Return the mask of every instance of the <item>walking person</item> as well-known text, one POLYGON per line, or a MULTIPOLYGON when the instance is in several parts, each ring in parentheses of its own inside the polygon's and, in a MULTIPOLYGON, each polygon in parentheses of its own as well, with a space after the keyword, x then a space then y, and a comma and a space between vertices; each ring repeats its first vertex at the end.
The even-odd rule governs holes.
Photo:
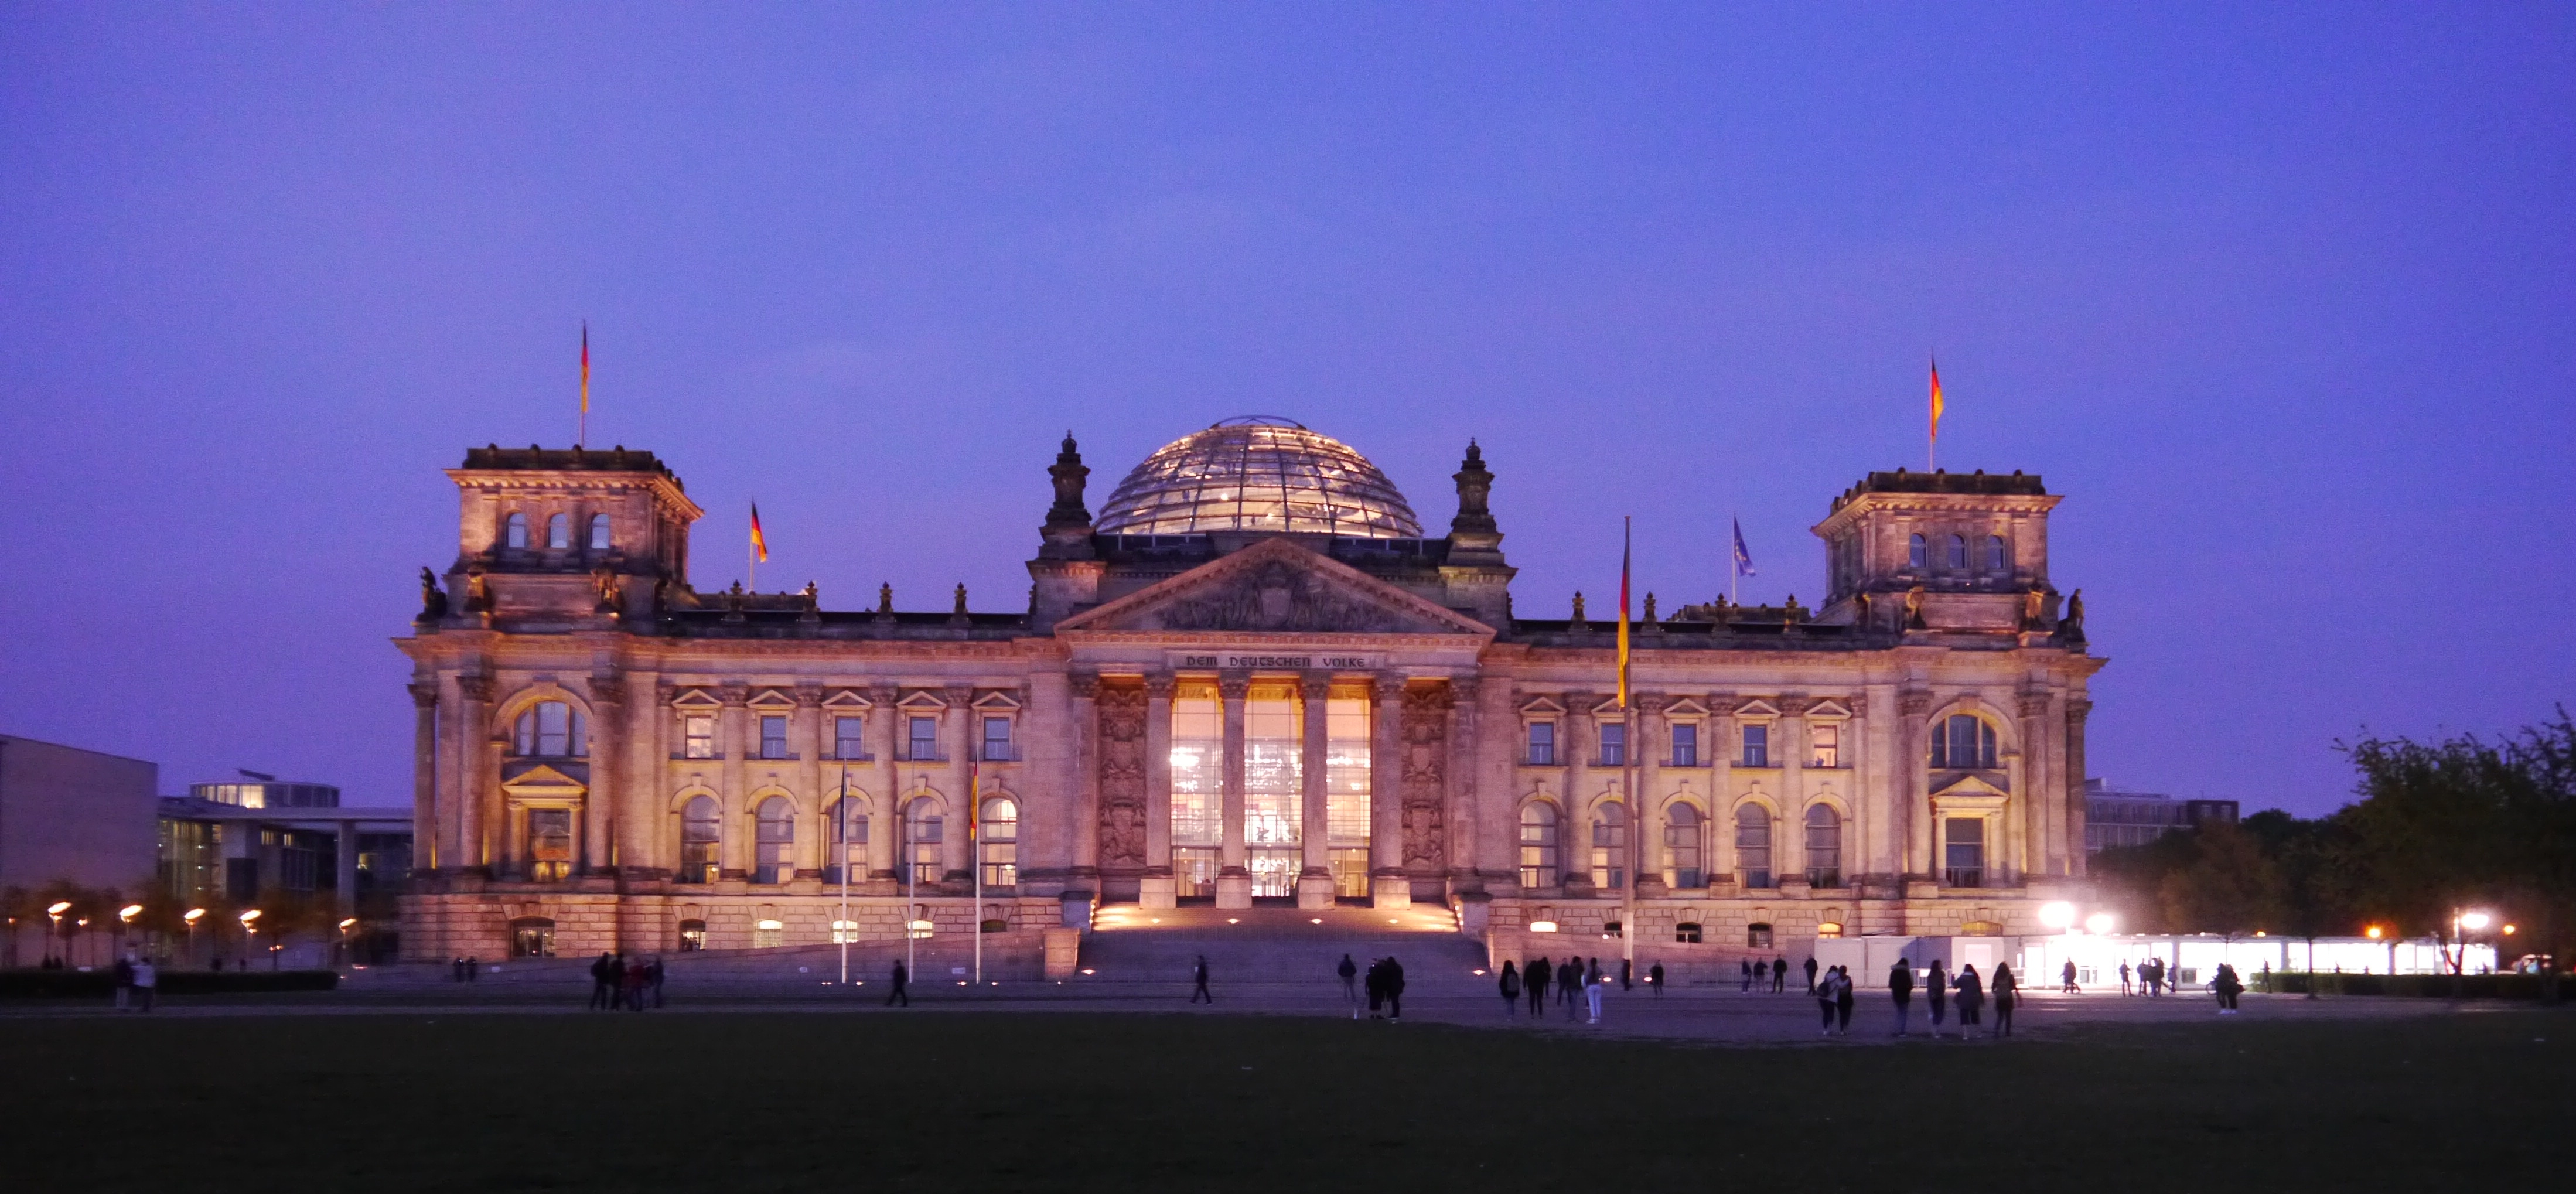
POLYGON ((613 954, 604 950, 590 967, 589 972, 593 982, 593 988, 586 1010, 606 1010, 611 1006, 612 976, 610 970, 613 954))
POLYGON ((1506 1018, 1516 1018, 1520 1000, 1520 978, 1512 962, 1506 959, 1499 980, 1499 991, 1506 1006, 1506 1018))
POLYGON ((1658 998, 1662 995, 1666 979, 1665 967, 1659 962, 1655 962, 1650 967, 1648 973, 1648 982, 1654 995, 1658 998))
POLYGON ((624 963, 622 979, 622 991, 625 1008, 631 1012, 643 1011, 647 987, 650 981, 648 969, 642 957, 624 963))
POLYGON ((1892 965, 1887 978, 1887 984, 1896 1013, 1897 1023, 1894 1035, 1900 1037, 1907 1035, 1911 999, 1915 983, 1910 965, 1900 958, 1892 965))
POLYGON ((1597 958, 1592 958, 1589 963, 1584 979, 1585 993, 1589 1010, 1589 1024, 1598 1025, 1601 1019, 1603 989, 1607 981, 1597 958))
POLYGON ((1938 1040, 1941 1035, 1949 994, 1949 977, 1942 960, 1935 958, 1929 968, 1925 985, 1931 1038, 1938 1040))
POLYGON ((1351 955, 1346 952, 1335 971, 1345 991, 1346 1000, 1356 1012, 1357 995, 1356 980, 1358 969, 1351 955))
POLYGON ((1754 974, 1751 961, 1740 961, 1740 977, 1741 981, 1740 992, 1749 993, 1753 990, 1754 974))
POLYGON ((1980 1014, 1984 1001, 1983 983, 1973 964, 1962 965, 1955 984, 1961 1040, 1968 1039, 1970 1027, 1980 1025, 1980 1014))
POLYGON ((1624 992, 1633 990, 1632 976, 1633 972, 1633 960, 1623 958, 1620 963, 1619 972, 1619 980, 1621 988, 1624 992))
POLYGON ((2132 974, 2130 964, 2124 959, 2119 964, 2118 971, 2120 986, 2120 993, 2124 998, 2133 995, 2131 982, 2132 974))
POLYGON ((157 967, 147 956, 138 958, 134 964, 133 985, 139 1010, 148 1013, 153 1010, 157 988, 157 967))
POLYGON ((1386 985, 1390 1022, 1401 1022, 1401 998, 1405 984, 1402 967, 1395 957, 1390 956, 1383 961, 1386 969, 1386 985))
POLYGON ((2238 1010, 2237 998, 2243 989, 2243 984, 2230 963, 2222 962, 2218 967, 2212 986, 2218 1000, 2221 1015, 2235 1015, 2238 1010))
POLYGON ((1552 965, 1544 956, 1532 959, 1524 969, 1523 974, 1533 1020, 1544 1016, 1547 995, 1552 976, 1552 965))
POLYGON ((885 1001, 885 1006, 894 1006, 899 1000, 902 1006, 909 1007, 908 986, 910 975, 908 968, 902 960, 898 959, 893 964, 891 978, 893 988, 885 1001))
POLYGON ((1789 968, 1784 956, 1774 956, 1771 969, 1771 993, 1785 993, 1785 977, 1789 968))
POLYGON ((2011 1035, 2012 1016, 2017 1000, 2017 981, 2007 963, 1998 963, 1993 976, 1991 987, 1995 1009, 1994 1035, 1998 1038, 2011 1035))
POLYGON ((1584 969, 1580 957, 1569 957, 1558 969, 1556 977, 1560 1003, 1565 1009, 1567 1019, 1571 1021, 1576 1018, 1578 993, 1582 985, 1584 969))
POLYGON ((134 981, 134 956, 130 953, 116 960, 113 969, 114 990, 113 995, 113 1005, 116 1010, 123 1011, 129 1009, 134 981))
POLYGON ((1818 969, 1817 959, 1811 956, 1805 960, 1803 969, 1807 988, 1810 995, 1814 994, 1818 969))
POLYGON ((629 967, 622 954, 618 954, 608 964, 607 974, 609 991, 608 1010, 624 1010, 628 1004, 628 992, 633 989, 629 967))
POLYGON ((2062 970, 2062 993, 2071 994, 2080 994, 2080 989, 2077 982, 2077 967, 2071 959, 2064 963, 2062 970))
POLYGON ((1197 956, 1193 972, 1194 988, 1189 1001, 1193 1004, 1203 1001, 1212 1004, 1213 999, 1209 989, 1209 969, 1206 957, 1202 954, 1197 956))
POLYGON ((665 971, 663 962, 657 955, 649 964, 648 979, 652 992, 654 1008, 659 1009, 664 1006, 664 991, 665 971))
POLYGON ((1386 976, 1384 959, 1373 959, 1366 972, 1365 979, 1369 1016, 1371 1020, 1382 1019, 1382 1011, 1385 995, 1386 976))
POLYGON ((1855 985, 1846 967, 1839 966, 1833 967, 1833 982, 1837 1035, 1847 1035, 1849 1024, 1855 1001, 1855 985))
POLYGON ((1811 995, 1818 1007, 1820 1014, 1821 1035, 1832 1036, 1834 1031, 1836 1008, 1833 995, 1830 971, 1824 983, 1811 986, 1811 995))

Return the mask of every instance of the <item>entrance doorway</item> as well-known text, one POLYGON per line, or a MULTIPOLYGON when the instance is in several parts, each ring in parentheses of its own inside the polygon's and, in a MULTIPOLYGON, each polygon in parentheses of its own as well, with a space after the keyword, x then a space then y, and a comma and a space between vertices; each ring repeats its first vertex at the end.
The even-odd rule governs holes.
POLYGON ((1302 865, 1302 853, 1292 850, 1255 850, 1250 853, 1248 861, 1252 880, 1252 896, 1257 897, 1293 897, 1296 893, 1296 884, 1302 865))

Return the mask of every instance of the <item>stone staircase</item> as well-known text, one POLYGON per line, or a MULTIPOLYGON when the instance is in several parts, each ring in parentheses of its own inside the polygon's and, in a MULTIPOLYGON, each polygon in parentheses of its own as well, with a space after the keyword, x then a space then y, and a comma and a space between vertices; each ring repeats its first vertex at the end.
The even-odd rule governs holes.
POLYGON ((1363 969, 1376 957, 1395 956, 1405 968, 1409 985, 1440 976, 1468 977, 1485 963, 1485 946, 1460 931, 1454 912, 1434 905, 1382 911, 1365 907, 1220 909, 1202 906, 1148 910, 1132 904, 1102 907, 1080 949, 1081 982, 1188 983, 1197 958, 1206 957, 1214 984, 1329 984, 1344 953, 1363 969))

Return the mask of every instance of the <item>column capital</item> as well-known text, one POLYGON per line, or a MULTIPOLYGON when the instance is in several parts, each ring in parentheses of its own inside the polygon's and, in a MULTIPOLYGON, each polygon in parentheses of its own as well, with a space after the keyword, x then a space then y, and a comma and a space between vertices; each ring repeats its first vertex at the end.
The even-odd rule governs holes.
POLYGON ((971 686, 947 686, 940 690, 942 698, 953 708, 964 710, 972 704, 973 690, 971 686))
POLYGON ((417 709, 432 709, 437 705, 440 693, 439 683, 433 678, 412 681, 407 686, 417 709))
POLYGON ((2024 692, 2017 696, 2017 713, 2023 717, 2035 717, 2044 715, 2048 710, 2051 700, 2050 694, 2043 692, 2024 692))
POLYGON ((722 704, 729 707, 739 707, 747 704, 748 694, 748 686, 740 683, 729 683, 718 686, 717 691, 718 697, 722 704))
POLYGON ((2066 712, 2070 721, 2079 723, 2086 719, 2093 707, 2093 702, 2087 698, 2070 698, 2066 703, 2066 712))
POLYGON ((1331 675, 1311 672, 1300 675, 1298 687, 1302 700, 1310 705, 1328 701, 1332 680, 1331 675))
POLYGON ((1148 673, 1144 678, 1144 689, 1148 698, 1168 700, 1173 696, 1177 683, 1177 677, 1169 672, 1148 673))
POLYGON ((1251 683, 1249 673, 1232 672, 1221 674, 1218 681, 1220 694, 1227 702, 1240 702, 1246 698, 1251 683))
POLYGON ((1483 682, 1481 677, 1472 675, 1451 677, 1448 682, 1450 689, 1458 699, 1471 703, 1477 698, 1483 682))
POLYGON ((494 688, 494 681, 489 675, 459 675, 456 682, 461 696, 470 702, 487 703, 491 700, 494 688))
POLYGON ((1675 701, 1670 695, 1662 692, 1641 692, 1633 694, 1635 708, 1641 713, 1650 716, 1660 716, 1675 701))
POLYGON ((1371 677, 1372 692, 1381 700, 1392 700, 1401 696, 1407 684, 1407 678, 1399 673, 1380 672, 1371 677))
POLYGON ((876 684, 863 687, 865 693, 872 705, 891 710, 899 699, 899 689, 893 684, 876 684))
POLYGON ((1899 710, 1901 714, 1911 717, 1919 717, 1928 713, 1932 707, 1933 697, 1930 691, 1923 689, 1909 689, 1900 692, 1898 698, 1899 710))
POLYGON ((822 687, 814 685, 798 685, 791 692, 798 708, 812 708, 820 705, 822 698, 822 687))
POLYGON ((1102 680, 1098 670, 1082 669, 1067 672, 1068 684, 1072 694, 1078 700, 1095 700, 1102 680))

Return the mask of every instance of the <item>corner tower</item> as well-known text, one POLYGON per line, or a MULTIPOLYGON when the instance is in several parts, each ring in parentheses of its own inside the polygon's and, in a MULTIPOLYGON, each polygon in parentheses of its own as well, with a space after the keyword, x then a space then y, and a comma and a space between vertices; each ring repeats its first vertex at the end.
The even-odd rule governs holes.
POLYGON ((1930 630, 2037 631, 2055 625, 2057 595, 2048 578, 2048 516, 2061 497, 2047 493, 2038 474, 1915 472, 1874 472, 1833 500, 1828 517, 1811 529, 1828 549, 1829 597, 1817 620, 1883 631, 1930 630))
POLYGON ((652 617, 666 586, 686 583, 689 526, 704 513, 686 496, 680 480, 648 451, 508 448, 469 449, 463 467, 446 471, 460 493, 459 553, 446 574, 446 592, 424 591, 423 625, 487 625, 502 620, 530 629, 652 617))

